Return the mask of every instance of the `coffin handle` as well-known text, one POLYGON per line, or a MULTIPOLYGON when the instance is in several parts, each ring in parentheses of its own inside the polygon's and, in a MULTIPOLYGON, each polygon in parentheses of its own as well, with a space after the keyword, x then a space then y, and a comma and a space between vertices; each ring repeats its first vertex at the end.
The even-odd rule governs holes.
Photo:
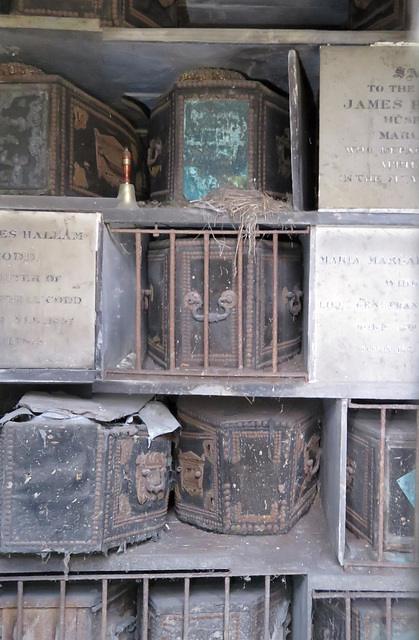
MULTIPOLYGON (((230 309, 236 305, 237 297, 235 292, 231 290, 227 290, 222 293, 217 302, 218 306, 223 311, 209 312, 208 317, 209 324, 219 322, 228 318, 230 314, 230 309)), ((204 322, 204 313, 200 312, 203 307, 203 301, 201 295, 196 291, 191 290, 184 297, 184 303, 191 311, 192 317, 199 322, 204 322)))
POLYGON ((300 289, 298 285, 295 285, 293 291, 289 291, 286 286, 283 289, 282 294, 283 302, 287 305, 290 312, 295 318, 300 312, 302 307, 301 300, 303 293, 300 289))

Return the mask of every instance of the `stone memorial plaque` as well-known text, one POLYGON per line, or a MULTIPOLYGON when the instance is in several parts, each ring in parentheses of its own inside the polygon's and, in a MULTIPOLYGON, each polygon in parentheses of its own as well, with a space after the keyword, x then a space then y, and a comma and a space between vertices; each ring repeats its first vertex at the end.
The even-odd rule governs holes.
POLYGON ((348 228, 319 227, 314 230, 313 287, 314 333, 312 345, 313 379, 326 382, 418 382, 419 376, 419 229, 405 228, 352 227, 348 228))
POLYGON ((326 47, 321 49, 320 72, 319 209, 402 209, 419 208, 419 48, 415 46, 349 47, 326 47))
POLYGON ((100 214, 4 211, 0 212, 0 368, 93 368, 95 357, 96 285, 96 262, 100 214))

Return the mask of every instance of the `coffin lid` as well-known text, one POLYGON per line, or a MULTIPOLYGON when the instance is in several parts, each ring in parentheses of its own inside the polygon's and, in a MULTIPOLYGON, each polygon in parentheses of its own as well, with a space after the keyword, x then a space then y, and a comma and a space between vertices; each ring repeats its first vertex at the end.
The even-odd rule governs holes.
POLYGON ((268 426, 275 426, 285 428, 293 428, 319 415, 319 402, 311 400, 259 398, 253 401, 243 398, 207 397, 195 397, 193 398, 179 398, 178 403, 178 410, 184 415, 202 419, 217 427, 232 428, 249 423, 259 422, 268 426))
MULTIPOLYGON (((24 586, 23 597, 23 604, 24 608, 59 608, 60 604, 60 589, 58 584, 36 585, 32 583, 24 586)), ((71 584, 66 586, 66 591, 65 604, 66 608, 91 608, 96 610, 100 610, 102 606, 102 592, 101 588, 92 584, 71 584)), ((12 587, 3 587, 0 593, 0 609, 17 608, 17 589, 12 587)), ((117 587, 111 587, 108 592, 108 603, 117 598, 129 590, 130 586, 119 586, 117 587)))
MULTIPOLYGON (((413 412, 405 410, 401 410, 397 412, 387 411, 386 416, 386 439, 409 441, 415 441, 417 427, 415 418, 412 416, 413 412)), ((362 432, 371 437, 379 440, 380 434, 380 410, 359 409, 348 414, 348 428, 351 432, 356 431, 362 432)))

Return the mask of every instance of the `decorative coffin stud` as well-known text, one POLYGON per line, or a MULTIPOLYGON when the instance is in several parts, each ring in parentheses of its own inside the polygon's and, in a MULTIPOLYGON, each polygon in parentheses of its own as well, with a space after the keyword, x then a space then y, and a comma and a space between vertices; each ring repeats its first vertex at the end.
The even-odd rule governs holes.
POLYGON ((104 26, 160 27, 177 27, 177 11, 173 0, 127 0, 99 0, 51 0, 9 0, 6 11, 20 15, 36 15, 81 18, 98 18, 104 26))
POLYGON ((113 197, 118 195, 119 184, 124 180, 122 160, 125 147, 131 151, 132 167, 131 175, 139 198, 145 196, 145 176, 135 129, 113 109, 96 100, 58 76, 46 75, 38 69, 17 63, 7 63, 0 66, 0 194, 99 196, 113 197))
MULTIPOLYGON (((240 366, 239 359, 243 358, 243 366, 252 370, 272 368, 273 310, 273 242, 265 239, 256 241, 255 255, 250 255, 246 244, 243 250, 243 274, 236 273, 237 239, 218 237, 209 239, 208 253, 209 257, 209 366, 233 368, 240 366), (238 328, 242 318, 242 334, 238 328), (243 355, 238 356, 242 345, 243 355)), ((176 367, 201 368, 204 364, 204 285, 205 279, 204 256, 204 238, 180 238, 176 240, 174 281, 170 285, 170 248, 168 240, 150 241, 148 256, 148 274, 153 296, 149 298, 148 317, 148 351, 154 361, 165 368, 169 368, 169 330, 170 286, 175 286, 175 355, 176 367)), ((301 348, 302 248, 298 243, 278 241, 278 284, 277 307, 278 331, 277 362, 281 362, 299 353, 301 348)))
POLYGON ((258 82, 247 80, 240 72, 208 68, 188 72, 180 76, 171 91, 161 97, 151 114, 150 133, 150 145, 147 158, 150 174, 151 198, 159 200, 189 201, 202 198, 217 187, 237 187, 247 189, 259 189, 277 198, 291 192, 291 165, 288 97, 276 94, 258 82))
MULTIPOLYGON (((65 597, 64 636, 60 631, 60 590, 58 586, 46 585, 38 586, 33 583, 24 588, 23 597, 22 626, 22 638, 31 639, 54 640, 59 637, 63 640, 89 640, 100 637, 103 607, 102 590, 96 586, 84 584, 67 586, 65 597)), ((135 589, 122 587, 108 589, 106 638, 117 638, 121 640, 134 640, 136 624, 136 606, 135 589)), ((0 627, 2 640, 13 640, 17 637, 18 617, 17 590, 3 586, 0 596, 0 627)))
MULTIPOLYGON (((418 78, 416 50, 407 46, 353 47, 321 47, 320 54, 320 124, 319 147, 319 209, 383 209, 418 208, 419 192, 417 177, 419 154, 417 131, 419 107, 417 96, 418 78)), ((381 0, 377 0, 374 4, 381 5, 381 0)))
MULTIPOLYGON (((385 438, 384 468, 385 472, 384 497, 384 526, 383 539, 385 551, 405 552, 413 550, 415 513, 415 458, 417 429, 415 415, 407 411, 391 412, 387 411, 385 438)), ((348 426, 347 499, 346 524, 349 529, 371 543, 374 549, 378 547, 378 515, 379 511, 378 498, 379 491, 380 443, 380 411, 359 410, 349 413, 348 426)))
POLYGON ((171 443, 168 437, 162 436, 155 438, 148 447, 148 434, 144 425, 120 425, 105 427, 82 417, 56 420, 41 415, 27 422, 6 421, 0 434, 0 444, 3 452, 1 537, 0 552, 48 552, 75 553, 100 551, 153 537, 163 528, 166 519, 171 463, 171 443))
POLYGON ((181 398, 178 404, 178 418, 182 426, 177 456, 175 497, 176 513, 181 520, 211 531, 240 534, 272 534, 288 532, 309 509, 316 494, 317 477, 320 461, 320 427, 316 403, 300 401, 279 402, 261 398, 251 404, 245 399, 219 398, 181 398))
MULTIPOLYGON (((189 605, 189 640, 216 640, 223 637, 224 621, 224 581, 217 579, 200 579, 191 581, 189 605)), ((263 637, 264 623, 264 592, 263 581, 254 577, 250 582, 232 579, 229 606, 229 616, 230 632, 228 637, 240 640, 259 640, 263 637)), ((184 597, 183 585, 179 581, 166 586, 150 586, 149 633, 150 640, 176 640, 182 637, 183 629, 184 597)), ((270 637, 285 638, 290 616, 288 612, 290 601, 285 584, 277 580, 271 585, 270 610, 270 637)))
MULTIPOLYGON (((344 598, 337 598, 329 600, 315 600, 313 606, 313 640, 374 640, 385 638, 386 632, 386 602, 382 599, 359 599, 352 601, 351 612, 351 633, 348 639, 345 632, 346 611, 344 598)), ((418 602, 412 599, 393 599, 391 610, 391 637, 400 640, 414 640, 419 626, 419 607, 418 602)))

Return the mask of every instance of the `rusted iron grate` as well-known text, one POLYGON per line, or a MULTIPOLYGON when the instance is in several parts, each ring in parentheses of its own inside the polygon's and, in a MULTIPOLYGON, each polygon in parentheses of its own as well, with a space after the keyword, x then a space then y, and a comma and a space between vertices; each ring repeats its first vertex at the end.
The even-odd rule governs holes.
MULTIPOLYGON (((116 368, 105 371, 105 379, 136 379, 145 375, 153 377, 164 376, 181 376, 190 375, 223 378, 239 377, 266 378, 279 377, 308 379, 302 353, 284 362, 279 361, 278 346, 278 337, 280 329, 278 314, 278 302, 282 294, 279 290, 279 264, 278 241, 280 236, 297 240, 298 237, 309 234, 309 229, 283 230, 257 230, 254 237, 256 244, 259 239, 272 241, 272 308, 271 329, 272 333, 270 365, 256 368, 248 368, 243 346, 245 341, 244 326, 248 320, 245 316, 248 312, 243 296, 245 286, 243 254, 247 241, 239 230, 203 229, 155 229, 128 229, 112 228, 112 233, 119 237, 129 233, 135 237, 136 271, 136 337, 135 364, 133 368, 123 369, 116 368), (203 280, 202 313, 203 335, 203 366, 188 364, 187 368, 176 363, 176 280, 182 277, 176 271, 176 256, 178 239, 188 237, 203 240, 203 280), (218 241, 224 238, 237 239, 235 262, 237 290, 235 330, 237 337, 237 364, 234 368, 211 365, 210 334, 210 240, 218 241), (150 365, 144 338, 144 296, 150 293, 142 288, 146 257, 146 248, 148 241, 162 236, 169 239, 169 301, 167 313, 168 321, 168 367, 163 369, 150 365)), ((226 353, 232 345, 226 344, 226 353)))
MULTIPOLYGON (((419 596, 419 592, 413 592, 399 591, 395 592, 371 591, 333 591, 313 590, 312 595, 313 601, 327 601, 330 603, 341 603, 341 614, 344 621, 344 635, 339 634, 339 640, 352 640, 355 636, 352 627, 352 609, 353 605, 360 601, 373 600, 384 605, 383 610, 385 622, 385 636, 386 640, 392 640, 393 636, 392 624, 393 616, 393 603, 405 600, 418 601, 419 596)), ((313 616, 313 638, 319 637, 316 628, 315 616, 313 616)), ((332 640, 332 636, 327 635, 327 630, 321 629, 324 638, 328 637, 332 640)), ((365 629, 363 633, 368 633, 365 629)))
MULTIPOLYGON (((362 559, 347 559, 344 564, 345 568, 356 566, 370 567, 371 566, 407 568, 419 567, 419 520, 418 507, 415 500, 414 536, 413 554, 401 553, 391 560, 387 559, 384 547, 385 507, 385 486, 387 473, 385 456, 387 419, 389 411, 403 411, 416 412, 416 437, 415 468, 418 469, 419 453, 419 405, 411 403, 373 403, 349 401, 348 406, 349 410, 354 409, 362 409, 380 412, 380 428, 379 445, 378 466, 379 470, 378 485, 378 538, 376 554, 376 558, 370 560, 362 559)), ((415 495, 418 495, 419 476, 416 472, 415 479, 415 495)))
MULTIPOLYGON (((85 583, 99 587, 102 601, 93 608, 100 613, 100 640, 105 640, 109 637, 108 620, 108 608, 112 599, 111 592, 114 585, 134 586, 137 594, 135 605, 137 611, 134 637, 140 640, 149 640, 150 585, 153 581, 160 585, 167 581, 183 580, 183 591, 182 640, 189 640, 190 598, 191 582, 196 579, 205 579, 209 582, 222 579, 224 583, 224 603, 222 615, 224 640, 230 640, 230 607, 231 577, 228 572, 216 570, 215 571, 185 572, 128 573, 96 574, 59 575, 47 574, 12 576, 8 575, 0 576, 0 598, 5 589, 12 589, 15 595, 16 622, 13 633, 14 640, 25 640, 25 593, 31 584, 40 587, 40 594, 44 593, 43 589, 48 585, 54 585, 59 595, 59 604, 54 631, 56 640, 64 640, 66 633, 67 594, 69 585, 85 583)), ((271 581, 282 579, 277 575, 255 576, 264 579, 263 610, 263 635, 260 640, 270 640, 271 581)), ((251 579, 247 576, 235 576, 246 581, 251 579)))

